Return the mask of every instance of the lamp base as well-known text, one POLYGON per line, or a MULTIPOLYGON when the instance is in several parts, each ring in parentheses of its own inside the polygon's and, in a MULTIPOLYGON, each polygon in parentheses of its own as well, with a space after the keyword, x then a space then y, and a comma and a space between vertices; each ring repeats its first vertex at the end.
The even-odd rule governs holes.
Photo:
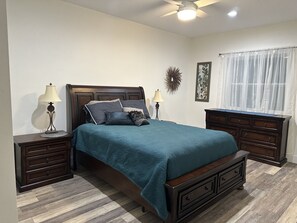
POLYGON ((62 130, 61 131, 57 131, 49 133, 45 132, 40 135, 41 137, 48 138, 52 138, 61 137, 67 135, 68 133, 62 130))
POLYGON ((43 133, 47 134, 53 134, 59 132, 56 130, 48 130, 43 133))
POLYGON ((157 101, 155 106, 156 108, 156 118, 154 119, 159 120, 158 114, 159 108, 159 103, 157 101))

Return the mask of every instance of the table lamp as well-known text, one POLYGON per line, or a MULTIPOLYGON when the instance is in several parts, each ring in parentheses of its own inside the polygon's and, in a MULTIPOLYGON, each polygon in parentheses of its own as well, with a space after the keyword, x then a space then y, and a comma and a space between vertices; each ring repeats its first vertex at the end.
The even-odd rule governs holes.
POLYGON ((161 95, 161 93, 158 88, 155 92, 155 94, 153 100, 155 103, 156 101, 156 106, 155 104, 156 110, 156 117, 157 121, 159 119, 158 114, 159 106, 159 102, 163 102, 164 101, 161 95))
POLYGON ((52 85, 52 83, 50 83, 50 84, 46 86, 46 90, 44 96, 41 100, 41 102, 45 102, 49 104, 47 108, 47 113, 49 114, 50 122, 48 127, 44 134, 48 134, 55 133, 57 132, 56 128, 53 123, 53 117, 55 113, 55 107, 53 106, 54 102, 61 102, 61 100, 58 95, 56 90, 56 86, 52 85))

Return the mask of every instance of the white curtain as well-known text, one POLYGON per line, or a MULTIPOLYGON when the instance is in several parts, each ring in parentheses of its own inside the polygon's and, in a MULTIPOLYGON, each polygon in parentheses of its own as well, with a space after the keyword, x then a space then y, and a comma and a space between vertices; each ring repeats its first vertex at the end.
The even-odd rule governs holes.
POLYGON ((290 121, 287 146, 287 156, 289 160, 297 163, 297 87, 297 48, 288 48, 286 49, 279 49, 255 51, 251 52, 225 54, 220 57, 220 70, 218 92, 218 107, 222 108, 246 111, 262 112, 266 113, 293 116, 290 121))
POLYGON ((296 95, 297 89, 297 48, 288 48, 286 49, 276 49, 256 51, 240 53, 231 53, 220 56, 220 75, 218 96, 219 100, 219 107, 228 109, 259 112, 274 114, 284 114, 293 116, 295 120, 295 114, 297 117, 297 111, 296 107, 297 103, 297 99, 296 95))

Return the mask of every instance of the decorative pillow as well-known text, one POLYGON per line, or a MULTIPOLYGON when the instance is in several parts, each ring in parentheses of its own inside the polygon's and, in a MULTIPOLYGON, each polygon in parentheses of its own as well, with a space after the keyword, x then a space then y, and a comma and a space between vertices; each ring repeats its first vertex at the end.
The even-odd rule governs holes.
POLYGON ((105 124, 108 125, 134 125, 134 123, 131 119, 128 113, 126 112, 106 112, 106 119, 105 124))
POLYGON ((125 107, 131 107, 135 108, 142 109, 146 118, 150 118, 150 116, 144 100, 142 99, 140 100, 121 100, 121 102, 124 108, 125 107))
POLYGON ((130 107, 123 107, 123 111, 128 113, 132 111, 138 111, 143 113, 144 115, 143 109, 136 108, 130 107))
POLYGON ((88 112, 94 124, 102 124, 104 123, 106 118, 105 116, 105 112, 122 112, 122 106, 120 101, 118 100, 114 100, 116 101, 103 101, 96 103, 85 104, 85 108, 88 112))
POLYGON ((93 123, 94 124, 93 120, 89 112, 84 105, 83 110, 85 113, 85 122, 88 123, 93 123))
POLYGON ((119 101, 120 103, 120 99, 114 99, 112 100, 101 100, 103 101, 96 100, 92 100, 87 103, 88 105, 93 104, 107 102, 115 102, 119 101))
POLYGON ((147 120, 142 112, 138 111, 132 111, 128 113, 130 114, 129 115, 132 120, 134 123, 134 124, 138 126, 145 125, 149 124, 148 120, 147 120))

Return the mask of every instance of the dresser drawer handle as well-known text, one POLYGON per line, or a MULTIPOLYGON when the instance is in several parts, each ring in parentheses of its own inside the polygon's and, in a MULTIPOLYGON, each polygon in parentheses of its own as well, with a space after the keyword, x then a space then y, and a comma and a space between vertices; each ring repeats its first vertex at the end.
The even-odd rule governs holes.
POLYGON ((190 199, 187 195, 185 198, 185 200, 190 201, 190 199))
POLYGON ((234 170, 234 173, 237 174, 239 173, 238 170, 234 170))
POLYGON ((209 189, 206 185, 204 188, 207 192, 209 189))
POLYGON ((226 180, 223 176, 221 180, 224 181, 226 180))

